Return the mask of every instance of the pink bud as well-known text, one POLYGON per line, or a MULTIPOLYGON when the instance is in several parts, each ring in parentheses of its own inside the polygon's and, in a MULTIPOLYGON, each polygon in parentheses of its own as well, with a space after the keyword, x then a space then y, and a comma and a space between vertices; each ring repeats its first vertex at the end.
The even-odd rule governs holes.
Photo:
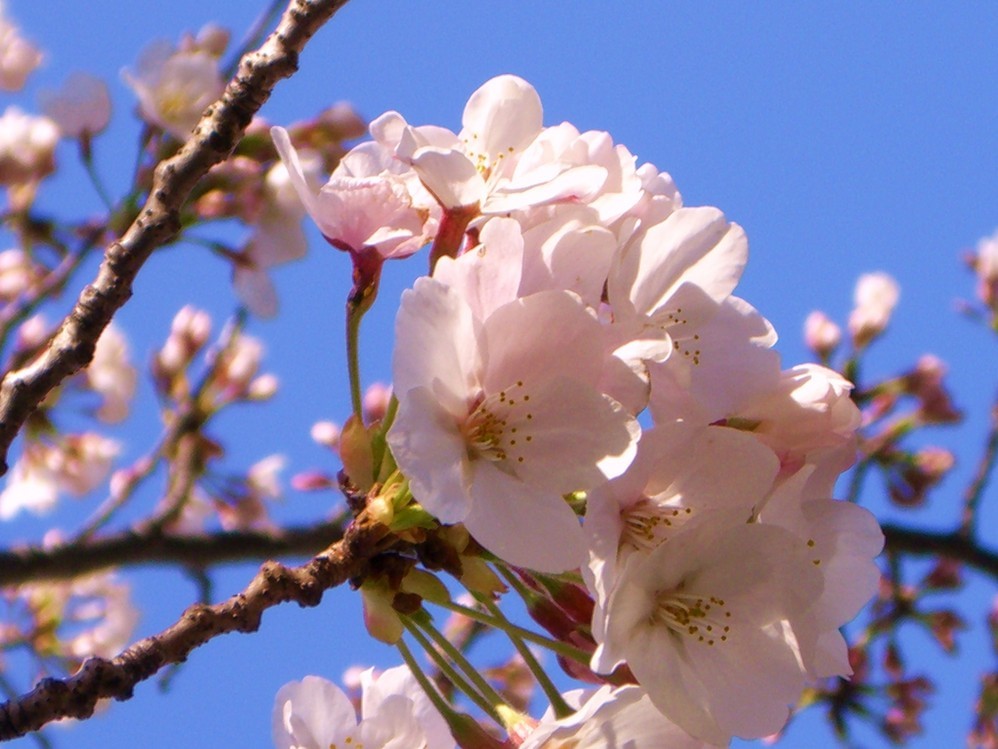
POLYGON ((839 345, 841 338, 841 328, 821 311, 813 311, 807 317, 804 324, 804 337, 806 345, 819 356, 823 358, 830 356, 839 345))

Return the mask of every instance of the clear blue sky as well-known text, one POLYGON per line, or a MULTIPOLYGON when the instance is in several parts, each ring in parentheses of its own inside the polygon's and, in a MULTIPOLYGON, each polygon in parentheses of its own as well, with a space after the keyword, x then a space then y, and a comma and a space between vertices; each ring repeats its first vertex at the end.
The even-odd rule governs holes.
MULTIPOLYGON (((902 296, 893 331, 868 362, 872 373, 890 372, 931 351, 952 365, 950 380, 961 406, 974 410, 960 433, 932 435, 957 452, 962 464, 918 522, 946 525, 956 516, 957 500, 986 430, 982 407, 993 396, 998 360, 993 340, 955 316, 952 301, 973 291, 958 254, 998 227, 998 44, 998 4, 789 3, 433 2, 354 0, 318 34, 301 58, 299 75, 281 85, 262 113, 277 125, 306 118, 338 99, 351 101, 368 119, 394 108, 413 123, 458 127, 465 98, 490 76, 509 71, 532 81, 543 99, 546 125, 568 120, 582 129, 605 129, 633 152, 672 174, 688 205, 715 204, 747 229, 752 256, 739 291, 777 326, 786 367, 806 359, 799 328, 808 312, 819 307, 841 321, 849 310, 854 279, 865 270, 887 270, 901 282, 902 296)), ((268 612, 260 634, 228 636, 195 653, 162 695, 152 683, 139 686, 134 699, 66 735, 52 731, 60 747, 268 747, 272 696, 284 682, 313 672, 338 681, 343 669, 356 663, 394 665, 395 654, 361 634, 357 596, 331 593, 318 611, 286 607, 268 612)), ((342 305, 349 282, 349 263, 312 233, 309 258, 276 274, 284 312, 277 321, 251 324, 251 331, 267 340, 269 366, 284 384, 276 403, 220 424, 234 470, 276 451, 290 456, 290 473, 330 462, 307 436, 316 418, 342 419, 349 410, 342 359, 342 305)), ((116 110, 112 128, 96 145, 97 161, 114 193, 124 192, 138 128, 132 116, 134 98, 118 77, 146 43, 215 21, 232 28, 237 40, 262 8, 262 1, 91 2, 7 0, 7 11, 47 53, 47 61, 21 96, 3 95, 30 109, 38 88, 55 88, 73 70, 87 70, 109 81, 116 110)), ((182 245, 156 254, 140 277, 134 298, 120 316, 139 362, 146 362, 177 308, 189 302, 210 310, 219 324, 234 306, 226 266, 200 248, 182 245)), ((994 664, 979 622, 995 590, 978 580, 960 600, 974 628, 961 659, 941 659, 935 646, 914 635, 911 656, 942 677, 925 735, 913 747, 962 746, 979 670, 994 664)), ((364 378, 388 380, 393 306, 400 288, 425 266, 419 258, 391 270, 377 308, 364 325, 364 378)), ((135 596, 144 610, 140 634, 152 634, 175 621, 194 589, 174 570, 134 574, 135 596)), ((83 215, 99 208, 77 173, 46 188, 42 206, 65 215, 83 215)), ((155 406, 145 384, 135 424, 121 430, 135 456, 154 438, 155 406)), ((816 716, 802 718, 783 744, 790 747, 836 746, 816 716)), ((321 515, 326 498, 289 494, 284 512, 295 519, 321 515)), ((217 596, 237 592, 252 574, 253 567, 228 567, 215 579, 217 596)), ((0 527, 3 544, 39 530, 31 522, 0 527)), ((996 527, 993 507, 981 527, 996 527)), ((861 735, 863 746, 880 746, 878 739, 861 735)))

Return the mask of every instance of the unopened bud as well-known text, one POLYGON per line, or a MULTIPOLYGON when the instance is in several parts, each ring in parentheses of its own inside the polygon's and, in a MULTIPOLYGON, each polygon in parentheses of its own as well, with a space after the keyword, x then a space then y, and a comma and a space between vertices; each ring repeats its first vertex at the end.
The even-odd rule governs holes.
POLYGON ((850 316, 848 325, 856 348, 863 348, 886 328, 899 298, 900 290, 898 284, 890 275, 882 272, 863 274, 857 282, 854 294, 854 308, 850 316))
POLYGON ((824 359, 830 356, 838 346, 841 340, 841 328, 821 311, 813 311, 807 317, 804 324, 804 337, 806 345, 819 356, 824 359))
POLYGON ((340 427, 333 422, 329 421, 321 421, 315 423, 311 429, 310 436, 317 444, 334 449, 338 446, 341 432, 340 427))
POLYGON ((252 380, 247 391, 247 398, 252 401, 263 401, 268 400, 276 394, 279 386, 279 381, 276 375, 268 373, 259 376, 252 380))

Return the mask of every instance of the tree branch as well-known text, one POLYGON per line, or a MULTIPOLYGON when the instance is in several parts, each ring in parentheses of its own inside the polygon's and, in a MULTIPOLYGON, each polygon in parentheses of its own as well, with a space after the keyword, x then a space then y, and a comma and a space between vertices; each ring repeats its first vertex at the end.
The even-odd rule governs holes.
POLYGON ((31 692, 0 705, 0 740, 16 738, 38 729, 51 721, 68 717, 83 719, 92 715, 96 702, 102 698, 129 699, 138 683, 149 678, 166 665, 184 661, 193 650, 217 636, 231 632, 252 632, 258 629, 265 609, 293 600, 303 606, 318 606, 324 592, 361 573, 367 561, 393 541, 388 529, 362 512, 348 528, 344 538, 301 567, 289 568, 275 562, 266 562, 244 591, 215 606, 199 604, 189 607, 179 621, 161 633, 138 642, 113 659, 89 657, 74 676, 64 679, 43 679, 31 692))
POLYGON ((169 534, 157 528, 124 532, 98 538, 82 543, 76 542, 50 548, 31 547, 0 551, 0 588, 29 583, 70 579, 124 565, 149 564, 175 564, 196 567, 206 567, 223 562, 254 561, 292 555, 312 556, 343 537, 343 522, 332 521, 271 532, 225 532, 197 536, 169 534))
POLYGON ((66 378, 90 363, 97 340, 116 311, 131 297, 134 278, 153 250, 173 238, 180 229, 179 212, 197 182, 215 165, 225 160, 237 145, 251 119, 267 99, 278 81, 296 72, 299 54, 313 34, 348 0, 291 0, 278 26, 259 49, 242 57, 236 76, 227 85, 220 99, 206 110, 192 134, 177 154, 157 166, 149 197, 135 220, 119 240, 107 247, 96 279, 82 291, 76 303, 40 356, 28 367, 7 373, 0 384, 0 476, 7 471, 8 449, 25 421, 47 394, 66 378))
POLYGON ((963 562, 998 580, 998 553, 982 546, 958 532, 944 533, 916 530, 885 523, 882 527, 886 540, 886 549, 918 556, 938 556, 963 562))

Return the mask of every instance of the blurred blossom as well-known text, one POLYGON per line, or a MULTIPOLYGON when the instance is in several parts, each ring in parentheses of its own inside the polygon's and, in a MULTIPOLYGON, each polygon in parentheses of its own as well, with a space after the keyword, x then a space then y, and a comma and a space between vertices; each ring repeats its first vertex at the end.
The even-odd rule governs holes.
POLYGON ((97 342, 92 362, 85 371, 85 377, 90 388, 102 396, 103 402, 97 413, 97 418, 106 423, 117 423, 126 418, 136 388, 137 374, 129 359, 129 347, 125 336, 115 324, 110 323, 97 342))
POLYGON ((141 55, 135 72, 122 70, 122 78, 138 97, 141 117, 149 123, 162 128, 179 140, 186 140, 206 107, 219 97, 224 87, 218 56, 215 52, 200 48, 194 43, 189 44, 187 49, 178 49, 168 42, 160 41, 148 46, 141 55))
POLYGON ((208 313, 188 305, 179 310, 172 321, 170 334, 156 357, 156 366, 160 374, 168 377, 176 374, 187 367, 193 357, 206 343, 211 333, 211 319, 208 313))
POLYGON ((978 277, 978 296, 986 305, 993 308, 998 306, 998 228, 991 236, 982 238, 978 243, 976 255, 973 260, 973 265, 978 277))
POLYGON ((264 351, 263 344, 257 339, 249 335, 241 334, 221 353, 218 365, 218 378, 221 386, 244 392, 257 373, 264 351))
POLYGON ((340 427, 332 421, 321 421, 315 423, 311 429, 310 435, 313 440, 320 445, 332 448, 336 448, 339 442, 341 431, 340 427))
POLYGON ((68 612, 67 621, 87 627, 68 641, 67 648, 72 655, 80 659, 92 656, 111 658, 117 655, 128 646, 139 617, 137 609, 132 605, 129 586, 111 574, 103 574, 71 582, 71 592, 76 599, 68 612))
POLYGON ((823 358, 830 356, 839 345, 841 338, 841 328, 821 311, 812 311, 805 320, 804 327, 804 336, 806 345, 819 356, 823 358))
POLYGON ((365 421, 371 423, 383 419, 387 411, 392 395, 392 391, 391 386, 378 382, 369 386, 364 394, 362 403, 365 421))
POLYGON ((40 94, 42 109, 58 126, 64 137, 79 138, 85 134, 89 136, 101 132, 109 123, 111 112, 111 103, 108 88, 102 79, 79 71, 68 78, 62 88, 57 91, 45 91, 40 94))
MULTIPOLYGON (((234 268, 233 282, 237 295, 255 315, 266 318, 276 315, 278 305, 276 293, 268 272, 272 267, 299 259, 306 254, 307 243, 301 224, 305 211, 298 198, 285 165, 278 161, 267 173, 264 182, 262 205, 251 236, 234 268)), ((307 179, 318 185, 322 164, 320 157, 312 151, 299 154, 307 179)))
POLYGON ((848 327, 853 337, 854 345, 858 348, 862 348, 883 331, 889 323, 892 312, 898 301, 900 292, 897 282, 888 274, 882 272, 862 274, 858 280, 854 293, 854 308, 849 317, 848 327))
POLYGON ((252 380, 247 390, 247 399, 255 401, 263 401, 272 398, 277 392, 279 385, 279 381, 276 375, 269 373, 265 373, 252 380))
POLYGON ((279 499, 282 495, 282 490, 279 481, 278 474, 286 467, 287 459, 284 455, 275 454, 263 459, 252 466, 249 471, 247 477, 248 484, 261 496, 268 499, 279 499))
POLYGON ((0 494, 0 519, 7 520, 24 509, 36 514, 44 514, 53 508, 60 494, 65 493, 80 497, 95 489, 109 474, 112 460, 120 453, 120 443, 94 433, 63 436, 58 443, 31 442, 26 445, 22 454, 10 471, 5 489, 0 494))
POLYGON ((0 89, 7 91, 18 91, 22 89, 30 73, 39 66, 43 59, 41 51, 21 36, 18 28, 7 19, 3 17, 3 6, 0 2, 0 89))
POLYGON ((34 263, 29 255, 19 248, 0 251, 0 302, 12 302, 27 291, 40 276, 40 270, 34 263))
POLYGON ((32 349, 42 344, 48 337, 50 333, 50 326, 42 314, 37 314, 30 317, 18 328, 17 341, 17 348, 22 351, 32 349))
POLYGON ((55 169, 54 150, 59 138, 59 128, 49 117, 28 115, 16 106, 9 106, 0 117, 0 183, 11 188, 10 202, 13 208, 23 210, 32 202, 37 183, 55 169))
POLYGON ((945 362, 930 353, 920 357, 913 370, 905 374, 903 379, 905 391, 919 399, 919 416, 926 423, 953 423, 962 419, 962 414, 953 403, 952 399, 943 382, 947 369, 945 362))

